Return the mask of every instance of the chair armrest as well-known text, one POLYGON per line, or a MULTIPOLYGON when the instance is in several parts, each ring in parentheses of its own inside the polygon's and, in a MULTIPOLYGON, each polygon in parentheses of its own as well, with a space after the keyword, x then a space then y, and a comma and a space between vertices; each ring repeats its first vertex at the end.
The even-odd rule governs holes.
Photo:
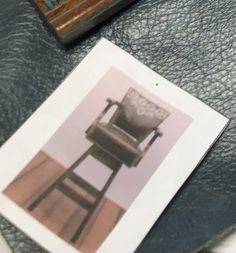
POLYGON ((106 98, 108 99, 106 100, 108 104, 106 106, 98 116, 95 120, 92 125, 96 125, 99 121, 100 123, 100 121, 110 109, 111 107, 115 105, 119 107, 121 107, 121 103, 117 101, 110 98, 106 98))
POLYGON ((142 157, 145 155, 150 148, 151 146, 155 141, 158 137, 162 137, 163 135, 163 134, 159 128, 156 128, 152 131, 154 131, 154 133, 152 137, 148 143, 145 147, 142 152, 142 157))

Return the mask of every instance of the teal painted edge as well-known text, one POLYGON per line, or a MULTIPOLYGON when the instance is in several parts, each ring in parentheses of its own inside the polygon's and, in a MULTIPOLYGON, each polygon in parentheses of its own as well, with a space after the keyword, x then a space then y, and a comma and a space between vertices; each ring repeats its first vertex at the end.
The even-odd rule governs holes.
POLYGON ((48 7, 49 9, 53 9, 55 6, 55 4, 50 0, 43 0, 48 7))
MULTIPOLYGON (((114 3, 107 7, 108 8, 99 12, 95 15, 89 19, 85 21, 82 25, 84 26, 88 24, 89 23, 93 22, 93 20, 100 16, 102 16, 103 13, 108 12, 110 12, 108 11, 117 5, 121 2, 125 0, 120 0, 115 2, 114 3)), ((78 29, 78 27, 75 28, 71 31, 65 33, 65 36, 67 36, 71 33, 72 33, 78 29)))

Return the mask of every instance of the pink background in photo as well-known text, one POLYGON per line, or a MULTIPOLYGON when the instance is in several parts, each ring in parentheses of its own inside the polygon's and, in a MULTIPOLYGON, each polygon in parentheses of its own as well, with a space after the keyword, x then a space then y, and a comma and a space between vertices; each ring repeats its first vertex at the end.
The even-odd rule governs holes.
MULTIPOLYGON (((174 145, 192 122, 190 117, 168 104, 163 100, 155 96, 132 80, 123 73, 112 67, 99 82, 96 86, 69 117, 43 149, 43 151, 67 168, 86 151, 91 144, 85 137, 85 131, 104 108, 107 104, 105 100, 109 97, 116 100, 121 101, 130 86, 132 87, 156 104, 170 112, 170 116, 159 126, 163 133, 163 137, 157 139, 138 166, 133 168, 127 168, 124 164, 106 194, 106 196, 125 209, 127 209, 145 185, 174 145)), ((109 174, 110 170, 91 157, 90 157, 75 170, 78 174, 99 189, 101 189, 109 174)), ((114 111, 115 106, 106 117, 106 121, 114 111)))

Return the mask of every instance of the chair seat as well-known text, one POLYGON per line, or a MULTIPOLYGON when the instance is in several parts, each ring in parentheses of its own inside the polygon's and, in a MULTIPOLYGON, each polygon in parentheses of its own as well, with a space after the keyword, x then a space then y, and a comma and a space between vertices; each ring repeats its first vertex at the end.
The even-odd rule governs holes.
POLYGON ((100 123, 92 126, 86 131, 88 139, 101 148, 129 167, 134 167, 141 158, 142 152, 137 141, 128 135, 120 129, 111 124, 100 123))

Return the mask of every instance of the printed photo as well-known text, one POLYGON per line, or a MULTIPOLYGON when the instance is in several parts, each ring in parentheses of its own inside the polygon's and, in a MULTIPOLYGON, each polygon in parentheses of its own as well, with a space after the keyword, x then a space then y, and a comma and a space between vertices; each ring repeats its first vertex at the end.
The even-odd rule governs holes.
POLYGON ((145 84, 140 85, 115 67, 111 67, 66 120, 30 162, 8 186, 4 191, 4 195, 11 200, 46 228, 65 241, 82 253, 95 253, 119 222, 137 197, 175 145, 194 120, 190 116, 167 103, 164 99, 153 94, 144 88, 145 84))

